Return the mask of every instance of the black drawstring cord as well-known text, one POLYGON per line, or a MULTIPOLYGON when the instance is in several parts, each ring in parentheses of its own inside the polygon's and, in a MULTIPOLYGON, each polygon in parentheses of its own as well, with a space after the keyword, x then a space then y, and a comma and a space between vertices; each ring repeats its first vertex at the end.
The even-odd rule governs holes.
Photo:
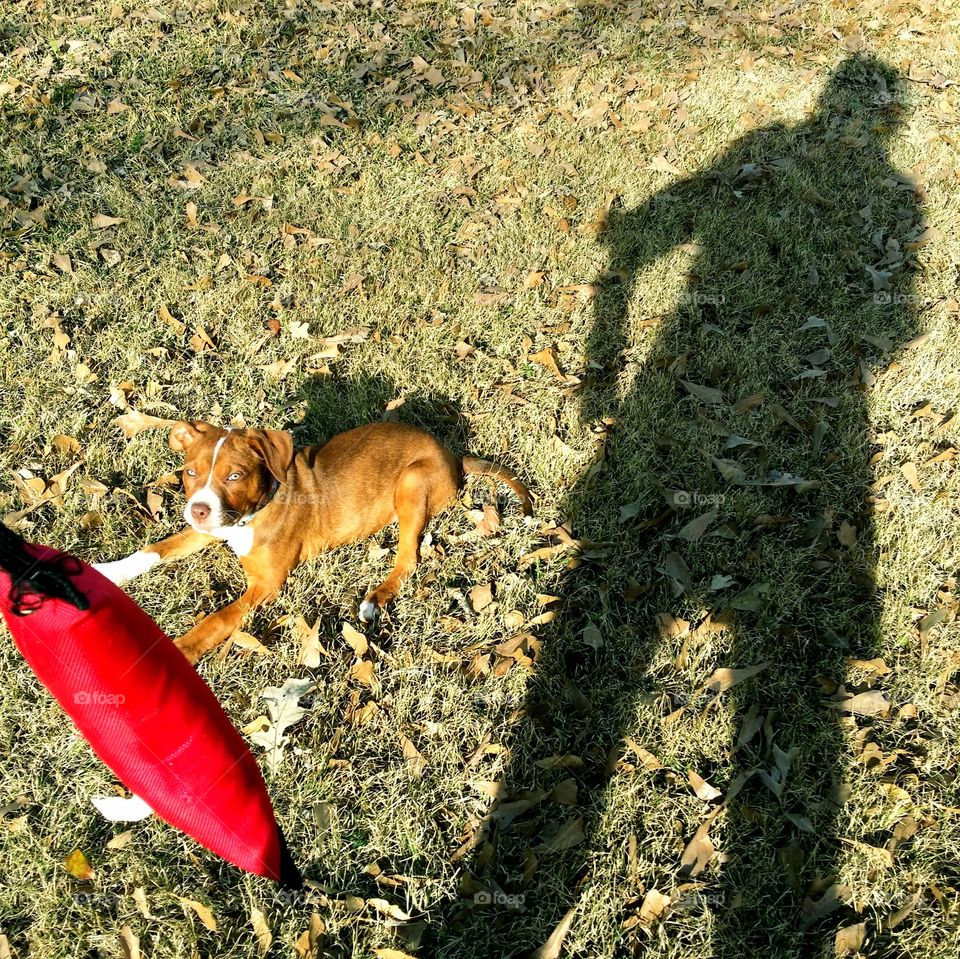
POLYGON ((81 610, 89 609, 89 601, 75 586, 70 577, 79 574, 82 569, 80 562, 72 557, 60 557, 50 560, 41 560, 31 555, 24 540, 4 524, 0 522, 0 567, 11 576, 11 585, 9 598, 13 612, 19 616, 28 615, 40 607, 46 598, 56 598, 67 602, 81 610))

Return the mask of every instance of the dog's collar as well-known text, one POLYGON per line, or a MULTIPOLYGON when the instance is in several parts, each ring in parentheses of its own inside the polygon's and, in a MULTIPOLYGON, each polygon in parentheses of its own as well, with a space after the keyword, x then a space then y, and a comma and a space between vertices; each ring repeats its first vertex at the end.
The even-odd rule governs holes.
POLYGON ((244 527, 264 508, 273 500, 279 488, 279 482, 274 476, 270 490, 261 499, 261 501, 254 510, 244 516, 234 525, 237 527, 244 527))

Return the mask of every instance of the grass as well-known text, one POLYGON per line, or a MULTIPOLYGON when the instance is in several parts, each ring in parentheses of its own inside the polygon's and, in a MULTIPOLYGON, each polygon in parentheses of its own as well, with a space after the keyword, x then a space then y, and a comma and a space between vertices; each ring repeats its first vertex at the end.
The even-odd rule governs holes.
MULTIPOLYGON (((387 414, 427 427, 455 448, 508 462, 535 490, 540 527, 527 527, 504 497, 502 530, 482 539, 459 508, 437 520, 424 562, 374 638, 377 684, 369 690, 348 676, 355 659, 340 635, 365 590, 389 569, 395 530, 309 562, 247 627, 271 652, 211 654, 199 668, 239 727, 261 715, 260 690, 308 674, 318 687, 269 788, 293 849, 315 887, 310 904, 286 899, 267 882, 242 876, 160 822, 147 820, 118 849, 88 800, 116 786, 7 642, 3 656, 0 929, 12 956, 116 956, 127 925, 147 957, 291 955, 316 914, 319 956, 507 956, 538 949, 572 909, 560 956, 834 956, 847 947, 869 956, 955 956, 958 943, 956 742, 960 645, 955 617, 958 385, 956 123, 957 11, 810 4, 784 10, 678 4, 171 4, 147 9, 124 3, 7 4, 0 15, 0 133, 2 509, 19 514, 51 479, 77 463, 61 495, 15 518, 24 534, 94 560, 113 559, 177 529, 182 501, 173 485, 148 509, 147 490, 180 465, 159 431, 125 439, 111 421, 126 404, 147 414, 294 429, 304 444, 387 414), (836 709, 839 688, 885 694, 890 710, 876 716, 836 709), (325 653, 315 670, 299 665, 298 617, 315 624, 325 653), (768 665, 718 696, 704 689, 717 670, 768 665), (72 849, 83 849, 97 876, 82 884, 62 867, 72 849), (329 358, 320 340, 354 326, 370 332, 329 358), (523 631, 530 656, 510 665, 493 649, 523 631), (496 602, 475 614, 468 593, 490 582, 496 602), (526 563, 529 552, 562 544, 559 523, 579 542, 526 563), (720 791, 711 801, 695 795, 690 770, 720 791), (213 932, 182 899, 206 904, 218 922, 213 932), (554 347, 561 376, 528 357, 554 347), (251 910, 263 912, 273 942, 255 937, 251 910), (523 896, 520 910, 477 896, 523 896), (771 470, 807 481, 774 487, 771 470), (404 736, 427 763, 404 758, 404 736), (687 525, 714 510, 705 532, 687 525)), ((215 550, 138 580, 132 594, 174 636, 241 589, 238 564, 215 550)))

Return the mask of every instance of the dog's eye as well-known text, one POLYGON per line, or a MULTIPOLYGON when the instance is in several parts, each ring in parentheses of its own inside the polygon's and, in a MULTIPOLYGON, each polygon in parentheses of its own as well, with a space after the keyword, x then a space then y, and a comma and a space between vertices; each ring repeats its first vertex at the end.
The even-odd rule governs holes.
POLYGON ((227 477, 227 481, 235 481, 241 478, 242 474, 241 472, 233 472, 227 477))
POLYGON ((196 475, 196 470, 191 468, 186 470, 186 474, 191 477, 195 477, 196 475))

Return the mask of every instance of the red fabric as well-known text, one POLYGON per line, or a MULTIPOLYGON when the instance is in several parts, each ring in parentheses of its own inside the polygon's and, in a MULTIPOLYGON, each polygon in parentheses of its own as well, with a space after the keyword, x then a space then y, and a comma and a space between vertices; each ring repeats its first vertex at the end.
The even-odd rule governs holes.
MULTIPOLYGON (((267 791, 255 758, 204 681, 157 625, 127 594, 85 563, 81 573, 70 578, 91 603, 86 612, 58 599, 46 599, 34 613, 19 617, 10 610, 10 576, 0 569, 0 608, 18 648, 39 678, 59 702, 97 754, 128 788, 148 803, 158 815, 228 861, 252 873, 279 880, 281 871, 281 836, 267 791)), ((65 555, 45 547, 29 547, 38 558, 47 559, 65 555)))

